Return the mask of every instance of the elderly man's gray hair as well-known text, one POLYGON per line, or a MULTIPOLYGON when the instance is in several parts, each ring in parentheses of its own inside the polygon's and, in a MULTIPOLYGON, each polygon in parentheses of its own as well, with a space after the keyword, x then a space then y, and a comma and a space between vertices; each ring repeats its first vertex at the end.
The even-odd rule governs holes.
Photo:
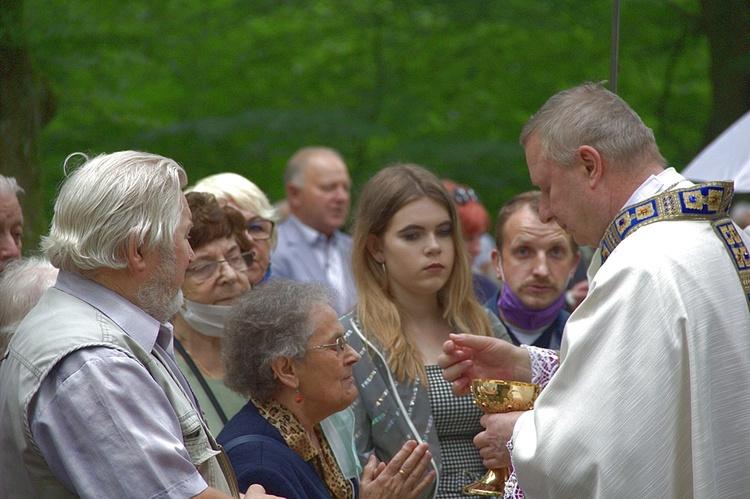
POLYGON ((182 211, 182 189, 187 182, 186 174, 182 167, 171 159, 149 153, 136 151, 123 151, 99 155, 83 164, 67 178, 56 201, 50 234, 42 240, 42 246, 53 265, 59 269, 85 274, 99 268, 123 269, 127 265, 125 251, 130 240, 134 239, 138 247, 147 250, 172 251, 175 233, 180 222, 182 211))
POLYGON ((55 283, 58 271, 45 259, 38 256, 8 261, 0 278, 0 355, 4 350, 6 345, 20 322, 36 304, 47 289, 55 283))
POLYGON ((19 194, 24 193, 24 191, 19 185, 14 177, 7 177, 3 175, 0 175, 0 195, 7 194, 11 193, 17 196, 19 194))
POLYGON ((294 185, 301 189, 304 185, 304 174, 313 157, 320 156, 332 156, 344 162, 343 158, 337 150, 328 147, 318 146, 305 147, 297 151, 288 161, 284 173, 284 183, 294 185))
POLYGON ((222 341, 222 355, 225 366, 224 383, 232 390, 260 401, 268 401, 279 387, 271 367, 276 358, 284 355, 300 360, 305 354, 307 344, 317 325, 313 318, 313 313, 318 307, 335 305, 334 292, 326 284, 315 282, 306 282, 279 279, 268 282, 242 296, 233 308, 225 325, 225 335, 222 341))

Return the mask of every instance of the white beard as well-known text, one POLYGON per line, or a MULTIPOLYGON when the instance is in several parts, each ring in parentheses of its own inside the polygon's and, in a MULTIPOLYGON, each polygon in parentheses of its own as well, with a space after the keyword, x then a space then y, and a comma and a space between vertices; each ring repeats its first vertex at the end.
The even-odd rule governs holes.
POLYGON ((136 300, 142 309, 161 323, 167 322, 175 316, 181 308, 183 300, 183 293, 180 287, 175 289, 170 286, 174 279, 176 263, 176 257, 170 252, 161 252, 161 261, 157 269, 151 277, 136 293, 136 300))

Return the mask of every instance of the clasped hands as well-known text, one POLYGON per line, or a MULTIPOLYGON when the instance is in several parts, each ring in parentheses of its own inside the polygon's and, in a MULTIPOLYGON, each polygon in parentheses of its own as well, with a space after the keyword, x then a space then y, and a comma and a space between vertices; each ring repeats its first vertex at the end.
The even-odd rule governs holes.
MULTIPOLYGON (((498 379, 531 382, 531 362, 527 351, 508 342, 492 337, 487 337, 465 334, 451 334, 450 339, 443 344, 443 352, 438 358, 438 364, 443 370, 443 377, 451 384, 452 392, 457 396, 463 396, 470 393, 470 386, 473 379, 498 379)), ((484 414, 479 423, 486 429, 476 435, 473 441, 480 451, 484 466, 491 470, 510 466, 510 455, 506 445, 512 434, 516 421, 524 412, 511 412, 498 414, 484 414)))
POLYGON ((360 482, 360 499, 378 498, 387 497, 393 499, 413 499, 419 496, 435 479, 436 475, 434 470, 427 471, 432 460, 432 456, 428 449, 428 443, 419 444, 415 441, 409 439, 388 463, 381 462, 372 454, 364 468, 362 478, 360 482))

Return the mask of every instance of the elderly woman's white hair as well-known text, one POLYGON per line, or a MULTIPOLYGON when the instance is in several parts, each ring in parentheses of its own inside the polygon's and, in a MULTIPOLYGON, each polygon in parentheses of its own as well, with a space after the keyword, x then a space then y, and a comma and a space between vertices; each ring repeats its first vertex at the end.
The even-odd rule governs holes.
MULTIPOLYGON (((185 192, 203 192, 213 194, 217 200, 236 204, 239 208, 252 212, 265 219, 278 223, 276 211, 269 201, 265 193, 252 182, 246 178, 236 173, 225 172, 208 176, 198 181, 195 186, 187 188, 185 192)), ((274 231, 271 240, 271 249, 275 248, 277 241, 277 231, 274 231)))
POLYGON ((42 239, 42 246, 52 264, 57 268, 86 275, 99 268, 121 269, 126 267, 125 250, 129 241, 133 238, 139 247, 146 250, 171 251, 174 245, 174 235, 180 222, 182 210, 182 189, 187 181, 186 172, 174 160, 154 154, 137 151, 123 151, 97 156, 76 169, 66 180, 57 197, 50 234, 42 239))
POLYGON ((58 271, 48 260, 40 257, 30 257, 25 259, 12 260, 7 263, 3 273, 0 277, 0 355, 2 355, 9 340, 20 322, 36 304, 47 289, 55 283, 58 271))

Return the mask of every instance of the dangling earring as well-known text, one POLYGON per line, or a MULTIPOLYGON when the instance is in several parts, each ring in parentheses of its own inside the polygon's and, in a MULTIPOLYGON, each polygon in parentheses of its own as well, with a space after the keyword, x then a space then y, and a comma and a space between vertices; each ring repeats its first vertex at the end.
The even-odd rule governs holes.
POLYGON ((302 402, 302 398, 299 391, 299 388, 297 388, 296 391, 297 395, 295 398, 295 402, 299 404, 300 403, 302 402))
POLYGON ((386 266, 384 261, 381 261, 380 264, 383 271, 383 273, 387 275, 387 273, 386 266))

